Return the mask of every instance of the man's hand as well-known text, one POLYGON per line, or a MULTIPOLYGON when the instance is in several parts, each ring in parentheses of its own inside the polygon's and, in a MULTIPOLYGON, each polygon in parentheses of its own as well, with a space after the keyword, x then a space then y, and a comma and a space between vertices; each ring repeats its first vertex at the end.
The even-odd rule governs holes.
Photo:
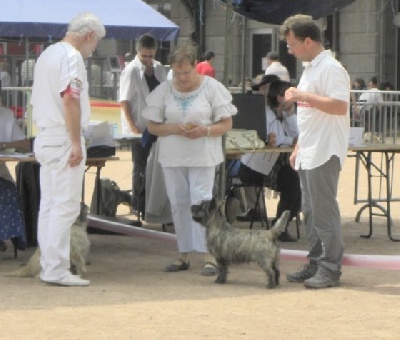
POLYGON ((68 163, 72 167, 78 166, 81 162, 83 159, 83 155, 81 145, 77 143, 73 144, 72 143, 71 151, 68 163))
POLYGON ((291 87, 285 91, 285 101, 288 102, 293 102, 302 101, 302 99, 303 93, 300 91, 295 87, 291 87))
POLYGON ((135 126, 137 125, 131 124, 130 123, 130 128, 132 133, 135 134, 141 134, 142 132, 143 131, 139 131, 141 130, 135 126))

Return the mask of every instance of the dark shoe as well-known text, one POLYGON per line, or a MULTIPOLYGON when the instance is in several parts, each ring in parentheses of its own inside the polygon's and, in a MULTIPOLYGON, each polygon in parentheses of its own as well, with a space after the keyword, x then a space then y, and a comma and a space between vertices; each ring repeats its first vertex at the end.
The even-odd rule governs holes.
POLYGON ((5 242, 4 241, 0 241, 0 252, 5 252, 7 250, 7 246, 5 242))
POLYGON ((298 240, 294 238, 289 234, 289 232, 288 231, 284 231, 278 238, 279 241, 282 242, 295 242, 298 240))
POLYGON ((317 265, 316 261, 310 261, 308 264, 304 265, 304 266, 300 271, 292 273, 287 275, 287 280, 290 282, 296 282, 300 283, 314 276, 317 272, 317 265))
POLYGON ((174 263, 167 266, 164 271, 167 272, 176 272, 185 270, 189 269, 190 265, 190 262, 186 262, 180 259, 178 260, 182 263, 178 264, 174 263))
POLYGON ((336 287, 340 286, 340 280, 341 272, 339 271, 334 272, 329 270, 325 267, 319 266, 317 273, 312 277, 304 281, 304 286, 307 288, 319 289, 321 288, 336 287))
POLYGON ((254 221, 261 221, 261 217, 259 213, 259 212, 254 209, 249 209, 244 213, 242 214, 237 216, 237 220, 241 222, 249 222, 253 220, 254 221))
POLYGON ((217 266, 215 263, 210 262, 206 262, 201 272, 201 275, 208 276, 212 276, 216 275, 218 271, 217 266))

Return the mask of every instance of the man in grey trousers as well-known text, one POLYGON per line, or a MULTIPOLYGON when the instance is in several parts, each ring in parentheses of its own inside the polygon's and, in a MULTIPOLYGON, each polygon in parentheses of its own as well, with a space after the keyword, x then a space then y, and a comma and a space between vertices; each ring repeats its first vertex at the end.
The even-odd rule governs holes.
POLYGON ((303 282, 306 288, 322 288, 339 286, 340 282, 342 259, 344 251, 344 246, 341 231, 341 221, 339 207, 337 201, 337 191, 340 172, 347 154, 350 127, 349 116, 350 80, 349 75, 340 63, 334 58, 329 50, 325 50, 320 29, 316 22, 308 15, 295 15, 285 20, 280 29, 281 37, 287 41, 288 52, 306 64, 305 68, 297 88, 293 87, 288 89, 285 94, 285 100, 291 102, 297 102, 297 119, 299 131, 299 137, 295 149, 290 158, 290 163, 299 173, 302 192, 302 210, 304 217, 309 248, 309 262, 300 271, 286 275, 289 282, 303 282))

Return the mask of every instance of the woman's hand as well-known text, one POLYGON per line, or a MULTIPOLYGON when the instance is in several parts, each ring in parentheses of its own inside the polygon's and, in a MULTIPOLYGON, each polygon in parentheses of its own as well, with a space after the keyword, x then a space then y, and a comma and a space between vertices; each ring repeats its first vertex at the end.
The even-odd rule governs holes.
POLYGON ((204 137, 207 135, 207 127, 203 125, 201 125, 194 123, 187 123, 183 126, 185 126, 184 136, 190 139, 195 139, 199 138, 204 137))

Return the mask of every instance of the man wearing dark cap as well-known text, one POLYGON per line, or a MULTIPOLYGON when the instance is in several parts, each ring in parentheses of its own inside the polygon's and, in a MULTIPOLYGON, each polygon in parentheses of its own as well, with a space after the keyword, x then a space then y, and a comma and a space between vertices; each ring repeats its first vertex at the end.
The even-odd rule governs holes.
POLYGON ((259 83, 257 84, 252 85, 252 89, 253 91, 257 91, 261 94, 266 95, 266 94, 268 90, 268 85, 274 81, 280 80, 280 79, 277 75, 271 74, 267 75, 264 75, 259 83))
POLYGON ((274 51, 271 51, 267 53, 266 57, 267 63, 267 67, 265 71, 265 75, 277 75, 280 79, 281 80, 290 82, 290 76, 288 71, 287 68, 280 63, 278 53, 274 51))

